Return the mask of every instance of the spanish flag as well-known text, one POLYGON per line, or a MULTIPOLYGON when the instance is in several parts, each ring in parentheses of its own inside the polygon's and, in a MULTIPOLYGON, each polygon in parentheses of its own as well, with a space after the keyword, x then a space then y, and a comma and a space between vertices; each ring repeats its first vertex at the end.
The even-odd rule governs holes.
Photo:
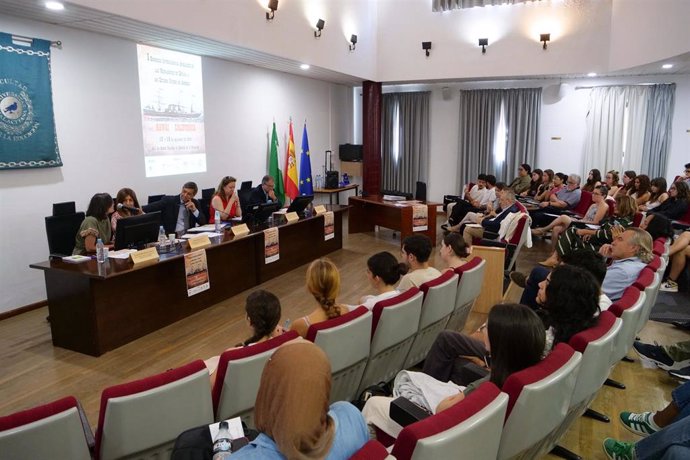
POLYGON ((285 175, 284 183, 285 185, 285 193, 293 201, 299 194, 299 190, 297 185, 298 179, 296 157, 294 140, 292 120, 290 120, 289 127, 289 138, 287 144, 285 175))

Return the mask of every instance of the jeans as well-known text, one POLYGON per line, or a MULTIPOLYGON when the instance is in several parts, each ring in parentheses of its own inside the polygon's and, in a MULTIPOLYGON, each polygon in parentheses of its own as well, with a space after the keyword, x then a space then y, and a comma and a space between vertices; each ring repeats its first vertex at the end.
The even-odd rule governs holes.
POLYGON ((533 269, 526 280, 525 287, 521 298, 520 303, 536 310, 536 309, 541 308, 537 302, 537 296, 539 289, 539 283, 546 279, 551 270, 549 268, 538 266, 533 269))
POLYGON ((459 385, 467 386, 471 381, 464 381, 463 375, 468 375, 463 370, 467 360, 457 358, 460 356, 472 356, 480 358, 484 358, 487 354, 486 347, 482 341, 457 332, 445 330, 441 331, 432 345, 424 363, 423 372, 442 382, 446 382, 450 380, 459 385))
POLYGON ((681 385, 672 391, 672 400, 679 409, 680 413, 679 414, 674 421, 674 423, 686 418, 690 415, 690 382, 686 382, 681 385))
POLYGON ((659 431, 639 441, 635 445, 635 454, 637 460, 657 459, 666 460, 681 460, 690 458, 690 416, 679 420, 659 431))

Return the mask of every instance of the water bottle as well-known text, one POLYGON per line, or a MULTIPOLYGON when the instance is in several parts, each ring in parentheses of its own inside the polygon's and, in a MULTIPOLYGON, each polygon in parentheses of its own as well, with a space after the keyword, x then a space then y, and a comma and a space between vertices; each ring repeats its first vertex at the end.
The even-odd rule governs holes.
POLYGON ((160 250, 164 249, 167 245, 167 238, 164 227, 161 225, 159 229, 158 242, 159 250, 160 250))
POLYGON ((221 421, 219 427, 219 431, 214 441, 213 450, 213 460, 218 460, 229 459, 231 455, 232 446, 227 421, 221 421))
POLYGON ((103 263, 105 262, 105 258, 104 245, 102 239, 98 238, 97 240, 96 247, 96 254, 97 262, 99 263, 103 263))
POLYGON ((219 233, 221 230, 221 217, 220 212, 219 210, 215 210, 215 214, 214 218, 215 224, 215 232, 219 233))

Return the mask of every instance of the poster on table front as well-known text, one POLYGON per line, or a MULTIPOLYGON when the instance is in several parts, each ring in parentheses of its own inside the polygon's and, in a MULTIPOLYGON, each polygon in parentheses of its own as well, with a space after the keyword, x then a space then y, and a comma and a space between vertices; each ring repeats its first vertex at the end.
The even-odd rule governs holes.
POLYGON ((335 236, 334 215, 334 211, 329 211, 324 214, 324 242, 334 238, 335 236))
POLYGON ((279 233, 277 227, 272 227, 264 230, 264 243, 265 263, 267 264, 275 262, 280 259, 279 248, 279 233))
POLYGON ((413 224, 413 231, 426 231, 428 228, 428 209, 427 205, 414 205, 412 214, 413 224))
POLYGON ((184 254, 186 284, 188 296, 189 297, 210 289, 210 282, 205 248, 195 251, 184 254))

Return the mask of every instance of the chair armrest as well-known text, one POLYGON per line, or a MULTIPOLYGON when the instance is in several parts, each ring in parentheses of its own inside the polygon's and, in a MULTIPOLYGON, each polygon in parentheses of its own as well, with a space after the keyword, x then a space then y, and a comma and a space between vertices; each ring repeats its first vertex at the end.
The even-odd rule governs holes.
POLYGON ((95 438, 94 436, 86 415, 80 402, 77 401, 78 412, 84 433, 87 443, 90 452, 93 453, 95 448, 95 438))
POLYGON ((416 404, 403 397, 398 397, 391 402, 389 415, 395 422, 404 427, 430 416, 433 415, 416 404))

